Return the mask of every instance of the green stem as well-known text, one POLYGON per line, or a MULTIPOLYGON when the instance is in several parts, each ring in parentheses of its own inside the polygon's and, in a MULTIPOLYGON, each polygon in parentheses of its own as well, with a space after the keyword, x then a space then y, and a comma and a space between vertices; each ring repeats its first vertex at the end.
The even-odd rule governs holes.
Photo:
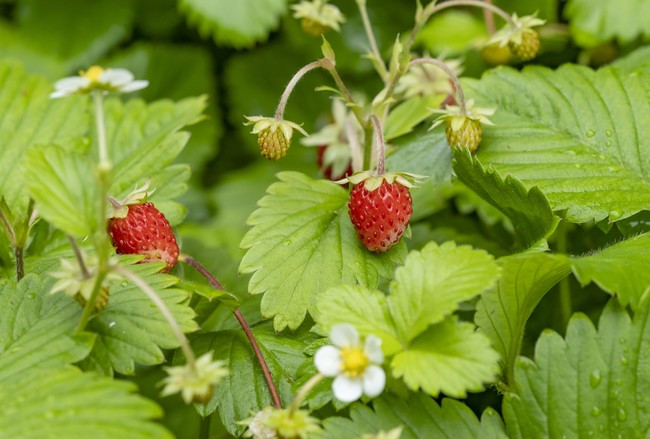
POLYGON ((385 147, 381 123, 380 122, 376 115, 372 114, 370 118, 374 128, 375 140, 377 162, 376 171, 376 175, 380 176, 384 175, 385 171, 385 147))
POLYGON ((192 369, 196 370, 196 359, 188 340, 169 309, 164 302, 153 289, 153 288, 137 275, 124 267, 120 265, 113 265, 111 268, 133 283, 150 299, 159 310, 169 325, 177 339, 189 365, 192 369))
MULTIPOLYGON (((277 408, 282 408, 282 403, 278 392, 272 378, 272 375, 259 346, 249 325, 239 310, 235 309, 233 312, 244 332, 253 350, 257 360, 260 366, 268 388, 274 403, 277 408)), ((187 254, 180 254, 178 260, 185 263, 196 269, 215 289, 224 290, 222 285, 203 265, 187 254)))
POLYGON ((98 274, 92 291, 90 296, 85 305, 78 325, 75 332, 77 334, 83 332, 87 324, 95 310, 95 305, 96 299, 98 295, 101 290, 103 282, 107 274, 107 267, 102 267, 101 260, 99 265, 98 263, 98 274))
POLYGON ((210 431, 211 421, 212 415, 207 415, 209 416, 202 417, 200 423, 200 427, 198 439, 209 439, 210 435, 210 431))
POLYGON ((293 399, 288 410, 291 415, 299 409, 308 393, 324 378, 324 374, 318 373, 311 378, 300 388, 298 392, 293 399))
POLYGON ((388 77, 388 71, 379 51, 377 43, 369 18, 366 5, 366 0, 356 0, 360 14, 373 56, 376 57, 378 72, 384 83, 388 77))
MULTIPOLYGON (((572 303, 569 277, 565 276, 559 283, 559 290, 560 308, 563 321, 563 327, 567 326, 572 314, 572 303)), ((568 243, 567 239, 568 231, 568 227, 566 223, 563 222, 558 225, 558 232, 556 245, 558 253, 567 254, 568 250, 568 243)))
POLYGON ((296 72, 287 85, 281 97, 277 108, 274 117, 277 120, 283 120, 285 108, 289 98, 295 87, 305 74, 312 70, 323 66, 323 60, 318 60, 304 66, 297 72, 296 72))
POLYGON ((16 245, 14 249, 15 260, 16 270, 16 280, 19 281, 23 278, 25 274, 24 267, 24 247, 16 245))
POLYGON ((91 94, 92 94, 95 112, 95 116, 97 132, 99 155, 99 160, 100 166, 110 166, 110 162, 107 149, 104 115, 103 102, 103 95, 101 90, 93 90, 91 94))
POLYGON ((449 77, 452 81, 454 85, 455 91, 457 96, 461 114, 463 116, 467 116, 467 111, 465 98, 463 90, 459 79, 457 75, 448 67, 446 63, 437 59, 431 58, 418 58, 409 62, 409 68, 415 65, 420 64, 431 64, 436 66, 442 69, 449 77))
POLYGON ((366 128, 369 124, 363 113, 363 111, 359 105, 355 101, 353 96, 341 78, 334 64, 329 60, 324 58, 322 61, 322 67, 329 71, 337 86, 349 104, 352 111, 355 116, 362 127, 366 128))
POLYGON ((69 241, 79 265, 82 275, 86 280, 91 276, 88 270, 83 257, 81 250, 73 236, 67 235, 69 241))

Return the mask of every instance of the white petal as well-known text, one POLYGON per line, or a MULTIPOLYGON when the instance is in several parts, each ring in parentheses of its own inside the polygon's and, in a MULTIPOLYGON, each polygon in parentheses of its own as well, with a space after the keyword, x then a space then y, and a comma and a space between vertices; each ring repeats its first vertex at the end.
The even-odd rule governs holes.
POLYGON ((73 92, 86 87, 91 84, 87 78, 78 76, 74 76, 72 77, 67 77, 60 80, 55 83, 55 89, 58 91, 62 91, 73 92))
POLYGON ((133 74, 129 71, 125 69, 118 68, 116 69, 107 69, 100 75, 99 82, 117 87, 125 85, 131 82, 134 78, 133 74))
POLYGON ((126 93, 132 92, 135 91, 146 88, 149 84, 150 83, 146 80, 135 80, 121 87, 120 86, 120 91, 126 93))
POLYGON ((53 99, 67 96, 71 95, 73 92, 66 91, 62 90, 58 90, 58 91, 53 92, 48 96, 53 99))
POLYGON ((370 397, 375 397, 382 393, 385 386, 386 378, 384 371, 380 366, 371 365, 366 368, 363 377, 363 393, 370 397))
POLYGON ((352 402, 360 398, 363 392, 363 383, 360 378, 352 379, 349 378, 344 375, 339 375, 334 380, 332 388, 335 398, 343 402, 352 402))
POLYGON ((330 333, 330 339, 334 345, 339 347, 350 346, 357 346, 359 343, 359 335, 356 329, 353 325, 347 324, 337 324, 332 327, 330 333))
POLYGON ((365 344, 364 351, 371 363, 378 364, 382 364, 384 360, 384 355, 381 347, 382 341, 377 337, 373 335, 369 335, 366 339, 365 344))
POLYGON ((314 362, 318 371, 324 375, 330 377, 338 375, 341 371, 341 365, 340 350, 333 346, 327 345, 320 348, 316 353, 314 357, 314 362))

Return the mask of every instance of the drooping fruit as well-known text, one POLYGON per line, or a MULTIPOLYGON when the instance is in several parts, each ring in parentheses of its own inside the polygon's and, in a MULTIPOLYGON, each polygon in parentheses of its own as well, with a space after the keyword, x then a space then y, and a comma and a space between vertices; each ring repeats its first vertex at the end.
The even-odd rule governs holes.
POLYGON ((135 204, 128 205, 128 212, 124 218, 110 218, 108 225, 108 231, 118 254, 140 254, 146 257, 143 262, 161 261, 168 265, 161 271, 168 272, 175 266, 179 255, 179 249, 172 228, 163 214, 150 202, 135 204))
POLYGON ((528 61, 536 57, 541 45, 539 35, 534 29, 525 29, 521 35, 521 40, 519 44, 513 42, 509 42, 509 47, 512 52, 523 61, 528 61))
POLYGON ((462 122, 456 128, 452 120, 447 120, 445 126, 446 126, 445 133, 450 147, 467 147, 472 152, 476 151, 482 139, 482 127, 480 122, 469 117, 465 117, 462 122))
POLYGON ((504 65, 509 63, 511 56, 511 51, 508 45, 502 45, 498 43, 494 43, 483 46, 481 49, 481 55, 484 61, 489 64, 494 66, 499 65, 504 65))
POLYGON ((408 187, 394 180, 390 182, 382 178, 381 185, 369 191, 365 180, 354 184, 348 204, 350 218, 360 240, 368 250, 379 253, 386 251, 398 243, 408 225, 412 212, 412 200, 408 187))
POLYGON ((263 130, 258 133, 258 143, 261 155, 270 160, 277 160, 285 156, 290 146, 290 140, 287 140, 282 130, 269 127, 263 130))

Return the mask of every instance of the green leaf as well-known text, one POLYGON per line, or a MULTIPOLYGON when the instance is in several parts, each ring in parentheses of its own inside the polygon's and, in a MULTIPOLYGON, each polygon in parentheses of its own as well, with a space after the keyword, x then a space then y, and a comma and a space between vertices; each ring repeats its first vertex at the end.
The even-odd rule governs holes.
MULTIPOLYGON (((185 126, 195 123, 201 119, 201 114, 206 105, 204 97, 182 99, 179 103, 165 100, 148 104, 136 99, 125 103, 113 98, 105 101, 107 143, 110 157, 113 163, 113 177, 110 194, 119 200, 130 192, 137 186, 141 186, 147 178, 151 178, 151 187, 158 189, 150 199, 155 202, 165 201, 184 192, 186 188, 185 182, 189 177, 189 171, 186 166, 170 165, 185 146, 189 137, 188 132, 178 131, 185 126), (165 190, 159 190, 163 185, 165 190)), ((175 223, 174 218, 167 217, 170 222, 175 223)))
POLYGON ((494 380, 499 371, 498 361, 500 356, 492 349, 489 339, 484 335, 475 331, 472 323, 458 322, 456 317, 449 317, 442 322, 432 326, 411 342, 406 350, 395 355, 391 363, 394 377, 402 377, 411 390, 421 389, 435 397, 441 392, 453 397, 462 398, 467 397, 467 391, 480 391, 484 389, 484 385, 494 380))
POLYGON ((248 250, 240 265, 240 273, 253 273, 248 290, 253 294, 266 293, 262 299, 261 310, 264 317, 274 317, 274 326, 278 331, 288 327, 295 330, 302 322, 308 310, 312 312, 316 296, 330 287, 344 283, 359 283, 370 288, 376 287, 380 277, 388 278, 392 275, 394 263, 398 263, 404 258, 405 246, 403 241, 386 253, 377 254, 367 251, 358 240, 348 216, 346 205, 349 196, 342 188, 328 181, 315 181, 302 174, 294 172, 283 172, 278 174, 279 181, 268 188, 268 195, 259 201, 259 208, 249 217, 248 222, 252 227, 242 241, 241 247, 248 250))
POLYGON ((650 46, 644 46, 627 55, 616 60, 612 65, 619 69, 630 72, 639 71, 646 73, 650 73, 650 46))
POLYGON ((441 438, 459 438, 494 439, 506 437, 502 420, 496 412, 490 408, 484 410, 480 421, 467 405, 453 399, 443 398, 440 406, 431 398, 419 392, 403 399, 393 395, 385 395, 373 401, 373 408, 357 403, 350 408, 350 419, 339 417, 329 417, 323 421, 325 432, 321 439, 335 439, 360 436, 367 433, 386 432, 400 426, 404 427, 400 439, 441 438))
POLYGON ((55 145, 31 149, 26 155, 24 177, 31 196, 36 202, 36 207, 40 215, 53 225, 67 233, 82 238, 90 235, 97 229, 99 202, 99 198, 93 162, 85 155, 66 151, 55 145))
POLYGON ((189 23, 197 27, 199 32, 203 37, 212 36, 216 43, 222 45, 228 45, 238 48, 252 47, 256 42, 265 40, 270 32, 278 26, 280 17, 287 11, 287 0, 240 0, 236 2, 231 2, 227 0, 181 0, 178 6, 187 17, 189 23))
POLYGON ((16 217, 23 216, 28 204, 28 199, 25 181, 22 177, 22 163, 25 155, 34 145, 55 143, 70 151, 79 148, 78 139, 87 131, 88 121, 86 113, 86 100, 79 97, 51 100, 48 95, 53 91, 52 85, 42 77, 27 75, 23 67, 14 62, 0 61, 0 145, 2 145, 2 160, 0 160, 0 192, 4 197, 16 217))
POLYGON ((0 380, 0 398, 11 403, 0 405, 0 430, 4 437, 27 439, 40 439, 45 437, 75 439, 85 439, 90 437, 100 439, 120 438, 129 439, 172 438, 171 434, 161 425, 150 420, 162 416, 162 410, 153 403, 135 394, 137 387, 131 383, 103 378, 90 374, 85 374, 72 367, 47 370, 46 374, 37 369, 24 370, 17 376, 9 380, 0 380))
POLYGON ((650 38, 650 4, 643 0, 621 0, 614 2, 603 0, 569 0, 563 14, 569 19, 571 34, 579 45, 585 47, 591 47, 615 39, 621 43, 626 44, 632 42, 640 36, 650 38))
MULTIPOLYGON (((85 368, 94 369, 106 375, 112 375, 113 371, 131 376, 135 371, 135 363, 143 365, 153 365, 162 363, 166 360, 161 349, 177 348, 179 344, 169 325, 158 309, 140 289, 129 282, 123 281, 112 285, 109 290, 109 299, 107 307, 97 314, 88 324, 87 330, 98 335, 91 354, 83 363, 85 368)), ((193 319, 194 311, 187 305, 188 293, 173 287, 179 279, 172 276, 158 273, 161 267, 161 263, 147 263, 129 266, 129 269, 139 276, 153 288, 167 306, 183 332, 190 332, 196 330, 197 326, 193 319)))
POLYGON ((420 252, 414 251, 409 254, 403 267, 398 268, 395 273, 395 279, 391 284, 391 293, 388 299, 388 305, 394 320, 397 332, 402 340, 408 341, 412 340, 426 330, 429 325, 441 322, 444 318, 456 310, 460 302, 470 299, 492 286, 499 277, 499 269, 490 254, 480 250, 475 250, 468 246, 457 247, 452 241, 439 246, 433 242, 426 245, 420 252))
POLYGON ((411 132, 415 126, 426 119, 431 116, 431 108, 438 108, 446 96, 440 95, 431 95, 429 96, 416 96, 401 103, 391 110, 385 123, 384 128, 384 139, 387 141, 411 132))
POLYGON ((516 225, 515 245, 519 250, 540 245, 546 246, 546 239, 553 233, 560 219, 554 216, 548 201, 538 187, 533 187, 528 191, 517 178, 509 175, 504 178, 490 166, 485 169, 477 157, 473 157, 467 149, 456 148, 454 152, 454 169, 459 180, 486 201, 495 207, 510 219, 512 223, 516 225))
POLYGON ((628 313, 612 298, 601 315, 598 332, 588 317, 579 313, 574 315, 570 321, 565 340, 552 331, 545 331, 538 340, 535 349, 535 361, 520 356, 515 369, 516 389, 504 396, 503 410, 508 432, 511 437, 577 437, 581 435, 599 437, 646 437, 650 423, 650 413, 647 396, 650 389, 650 372, 646 364, 650 358, 650 334, 647 330, 649 301, 645 301, 631 323, 628 313))
POLYGON ((594 281, 603 290, 611 294, 615 294, 622 305, 630 304, 633 309, 638 308, 642 299, 642 295, 647 291, 650 284, 650 273, 648 269, 650 262, 650 254, 648 250, 650 243, 650 234, 642 234, 612 245, 594 254, 581 257, 575 257, 571 259, 571 265, 574 273, 579 282, 584 286, 594 281))
MULTIPOLYGON (((218 409, 223 424, 230 433, 237 436, 242 432, 245 426, 236 423, 249 417, 254 413, 270 405, 271 401, 270 393, 260 367, 249 343, 242 330, 238 330, 227 330, 209 334, 202 334, 192 339, 192 345, 198 356, 212 349, 215 359, 224 360, 231 373, 215 388, 215 392, 208 404, 196 406, 200 414, 205 417, 218 409)), ((290 399, 289 381, 305 358, 303 353, 306 343, 298 337, 284 337, 276 334, 270 324, 252 329, 272 375, 273 379, 285 402, 290 399)))
POLYGON ((528 67, 521 73, 507 68, 493 69, 479 81, 466 81, 466 94, 475 96, 483 106, 497 106, 498 110, 493 117, 494 127, 485 127, 483 143, 478 153, 481 162, 492 166, 502 175, 510 174, 519 179, 527 188, 538 186, 548 199, 554 211, 562 211, 568 221, 578 223, 608 218, 612 221, 627 217, 647 208, 650 203, 649 166, 650 137, 644 134, 644 121, 650 120, 650 100, 635 98, 650 93, 650 82, 646 74, 628 73, 609 67, 594 71, 584 67, 565 65, 554 71, 540 67, 528 67))
POLYGON ((528 253, 498 259, 502 274, 495 288, 483 293, 476 307, 475 322, 491 341, 492 345, 500 355, 502 367, 508 384, 513 384, 515 360, 519 354, 528 318, 542 298, 554 285, 569 274, 570 266, 566 257, 544 253, 528 253))
POLYGON ((354 325, 361 335, 374 335, 382 339, 382 349, 386 355, 390 355, 402 349, 402 344, 396 332, 385 295, 378 291, 372 291, 362 286, 341 285, 330 289, 320 296, 315 318, 323 328, 328 329, 337 324, 345 323, 354 325))
POLYGON ((56 2, 45 2, 38 0, 22 0, 17 9, 17 16, 20 27, 20 32, 24 34, 30 44, 43 54, 54 54, 63 65, 66 71, 87 67, 107 53, 109 49, 130 35, 134 14, 132 2, 128 0, 95 0, 90 2, 83 0, 60 0, 56 2))
POLYGON ((49 285, 54 281, 45 282, 34 275, 28 275, 17 284, 5 279, 0 282, 0 383, 9 383, 21 376, 25 371, 59 367, 79 361, 85 357, 92 347, 93 339, 87 335, 71 337, 78 322, 82 307, 72 299, 61 294, 49 295, 49 285))

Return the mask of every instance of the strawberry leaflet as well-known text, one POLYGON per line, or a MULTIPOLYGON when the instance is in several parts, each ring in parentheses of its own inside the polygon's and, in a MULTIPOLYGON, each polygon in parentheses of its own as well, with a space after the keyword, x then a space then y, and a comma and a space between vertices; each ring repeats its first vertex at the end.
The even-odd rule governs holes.
POLYGON ((373 254, 364 249, 358 240, 347 214, 348 192, 328 181, 315 181, 300 173, 294 172, 283 172, 277 175, 280 181, 268 187, 268 195, 260 200, 258 209, 247 219, 252 228, 242 240, 241 247, 248 249, 240 266, 240 273, 253 273, 248 290, 253 294, 266 293, 260 305, 263 317, 274 317, 274 326, 276 330, 297 328, 314 305, 317 296, 328 288, 343 283, 359 283, 370 288, 376 287, 380 277, 388 278, 392 275, 394 264, 402 261, 405 255, 405 245, 401 242, 389 251, 380 255, 373 254))

